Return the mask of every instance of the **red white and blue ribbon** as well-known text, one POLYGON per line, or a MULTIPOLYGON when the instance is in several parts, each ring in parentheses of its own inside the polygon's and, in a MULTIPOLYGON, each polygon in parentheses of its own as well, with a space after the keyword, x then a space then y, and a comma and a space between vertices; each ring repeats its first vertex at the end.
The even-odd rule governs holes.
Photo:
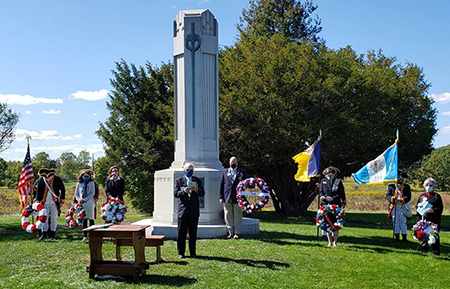
POLYGON ((127 209, 123 202, 120 199, 116 198, 111 198, 109 201, 105 202, 102 206, 102 213, 101 217, 105 220, 105 223, 113 223, 117 224, 122 222, 126 218, 125 214, 127 213, 127 209))
POLYGON ((48 215, 44 205, 40 203, 32 203, 34 204, 30 205, 23 211, 21 220, 22 224, 22 227, 26 232, 31 233, 38 230, 42 229, 46 222, 47 218, 48 215), (34 216, 38 216, 36 224, 30 224, 29 219, 30 215, 34 216))
POLYGON ((80 226, 82 226, 85 215, 86 217, 85 211, 82 205, 78 203, 76 204, 72 204, 69 208, 65 216, 65 220, 67 225, 72 228, 76 228, 80 226), (77 212, 77 218, 76 221, 73 217, 74 212, 77 212))
POLYGON ((264 180, 256 177, 257 178, 249 178, 244 180, 240 182, 236 188, 237 194, 236 198, 239 206, 244 212, 251 213, 256 211, 260 211, 269 201, 269 188, 264 180), (245 196, 259 196, 261 200, 257 203, 249 203, 245 196), (245 192, 245 190, 250 188, 254 188, 259 187, 260 192, 256 193, 250 192, 245 192))
POLYGON ((342 229, 345 223, 345 216, 344 212, 340 207, 336 205, 332 205, 328 204, 323 206, 317 211, 316 220, 316 225, 323 230, 327 232, 334 232, 342 229), (330 214, 334 215, 336 221, 332 222, 330 218, 330 214))

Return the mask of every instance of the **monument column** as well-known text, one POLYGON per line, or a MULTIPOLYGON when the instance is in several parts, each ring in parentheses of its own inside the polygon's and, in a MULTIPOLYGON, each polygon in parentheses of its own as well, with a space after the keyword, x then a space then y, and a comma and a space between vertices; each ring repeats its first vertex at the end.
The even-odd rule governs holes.
MULTIPOLYGON (((183 175, 183 166, 187 161, 195 165, 194 175, 202 179, 205 190, 205 197, 201 198, 199 224, 218 224, 223 225, 223 221, 219 214, 223 206, 218 202, 221 172, 223 168, 219 160, 218 73, 218 25, 216 20, 209 10, 189 10, 179 12, 173 24, 174 57, 175 109, 175 155, 174 160, 170 168, 155 172, 155 187, 154 196, 155 202, 153 218, 154 222, 169 223, 173 225, 177 224, 177 201, 174 197, 174 187, 175 179, 183 175)), ((201 233, 199 227, 199 238, 201 233)))

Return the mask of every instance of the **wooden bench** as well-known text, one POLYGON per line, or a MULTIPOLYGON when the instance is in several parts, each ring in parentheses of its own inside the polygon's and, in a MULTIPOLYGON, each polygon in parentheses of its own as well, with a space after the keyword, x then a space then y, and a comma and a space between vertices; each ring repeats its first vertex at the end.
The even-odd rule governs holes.
MULTIPOLYGON (((161 252, 161 246, 164 245, 164 235, 153 235, 149 236, 146 236, 145 245, 147 247, 156 247, 156 263, 158 263, 162 261, 161 252)), ((120 261, 122 260, 120 247, 123 246, 132 246, 132 240, 128 239, 114 239, 114 244, 116 244, 116 258, 119 262, 120 261)))

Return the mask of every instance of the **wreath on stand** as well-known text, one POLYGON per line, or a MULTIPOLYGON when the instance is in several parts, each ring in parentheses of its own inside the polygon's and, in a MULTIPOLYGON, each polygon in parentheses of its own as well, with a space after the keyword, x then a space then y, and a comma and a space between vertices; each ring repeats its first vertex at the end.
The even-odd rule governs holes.
POLYGON ((251 213, 256 211, 260 211, 269 201, 269 188, 264 180, 260 178, 249 178, 240 182, 236 188, 237 194, 236 198, 239 206, 244 212, 251 213), (249 203, 246 196, 259 196, 260 198, 259 203, 249 203), (260 191, 256 193, 252 192, 245 192, 246 189, 252 189, 258 187, 260 191))
POLYGON ((47 218, 48 215, 44 205, 40 203, 32 203, 34 204, 30 205, 23 211, 21 220, 22 224, 22 227, 26 232, 31 233, 38 230, 42 229, 46 222, 47 218), (36 224, 30 224, 29 219, 29 215, 38 216, 36 224))
POLYGON ((327 232, 333 232, 338 231, 344 227, 345 221, 345 216, 344 212, 340 207, 336 205, 332 205, 328 204, 323 206, 317 211, 316 220, 316 225, 321 229, 327 232))
POLYGON ((438 226, 430 221, 428 221, 424 219, 423 219, 419 221, 413 226, 412 232, 413 230, 413 238, 419 241, 419 245, 424 248, 435 243, 439 237, 438 228, 438 226))
POLYGON ((78 203, 73 203, 69 208, 65 216, 65 220, 67 225, 71 228, 76 228, 80 226, 82 226, 84 218, 85 218, 86 214, 85 215, 85 210, 82 205, 78 203), (73 216, 74 212, 77 212, 76 221, 73 216))
POLYGON ((117 224, 122 222, 126 218, 125 214, 127 213, 127 209, 123 202, 120 199, 116 198, 112 198, 106 202, 102 205, 102 213, 101 217, 105 220, 105 223, 112 223, 117 224))

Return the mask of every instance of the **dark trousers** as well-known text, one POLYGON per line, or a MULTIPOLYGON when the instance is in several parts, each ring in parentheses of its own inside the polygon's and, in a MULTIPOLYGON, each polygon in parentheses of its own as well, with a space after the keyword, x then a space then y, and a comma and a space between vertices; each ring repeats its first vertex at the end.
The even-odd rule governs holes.
POLYGON ((191 218, 185 217, 187 218, 178 218, 178 228, 177 232, 178 232, 177 243, 178 255, 185 255, 187 233, 189 233, 189 251, 191 256, 196 255, 196 244, 197 234, 198 218, 191 218))

